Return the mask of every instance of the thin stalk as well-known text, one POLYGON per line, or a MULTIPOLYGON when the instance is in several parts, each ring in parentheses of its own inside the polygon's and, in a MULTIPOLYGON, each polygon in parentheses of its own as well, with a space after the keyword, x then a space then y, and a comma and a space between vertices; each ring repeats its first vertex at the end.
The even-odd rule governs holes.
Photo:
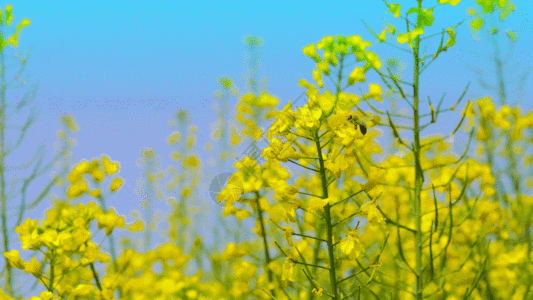
MULTIPOLYGON (((3 48, 2 46, 0 49, 0 79, 1 83, 0 88, 0 196, 1 206, 2 228, 4 253, 9 251, 9 235, 8 230, 6 204, 7 198, 6 191, 5 172, 4 172, 6 152, 5 145, 6 103, 6 89, 5 60, 3 48)), ((13 295, 12 268, 7 258, 5 258, 5 264, 7 273, 4 287, 9 295, 13 295)), ((0 41, 3 41, 3 28, 0 26, 0 41)))
MULTIPOLYGON (((263 211, 261 207, 259 199, 261 197, 257 191, 255 194, 255 203, 257 207, 257 212, 259 221, 260 221, 263 243, 265 254, 265 265, 267 272, 269 283, 273 283, 273 274, 271 268, 270 270, 270 265, 271 259, 268 246, 268 242, 266 232, 263 215, 263 211)), ((269 291, 273 294, 272 295, 276 296, 276 292, 273 289, 269 291)))
MULTIPOLYGON (((336 274, 335 273, 336 267, 334 251, 333 238, 333 226, 331 214, 331 207, 329 203, 324 207, 325 217, 325 221, 327 229, 327 244, 329 264, 329 271, 331 292, 333 300, 338 300, 339 298, 337 288, 336 274)), ((322 151, 319 140, 318 133, 315 133, 315 140, 320 166, 320 170, 322 186, 323 191, 324 199, 328 198, 327 182, 325 166, 324 165, 324 160, 322 156, 322 151)))
MULTIPOLYGON (((414 204, 415 218, 415 257, 416 261, 415 272, 416 280, 414 294, 416 300, 422 300, 422 292, 423 288, 422 275, 422 230, 421 225, 422 221, 421 206, 421 193, 423 181, 423 172, 420 165, 420 152, 421 148, 420 144, 419 105, 419 90, 420 60, 419 56, 420 38, 416 37, 414 45, 414 54, 413 99, 413 111, 414 127, 413 125, 414 141, 413 150, 415 158, 415 186, 414 204)), ((418 0, 418 9, 422 10, 422 0, 418 0)), ((418 16, 417 25, 421 22, 420 13, 418 16)))

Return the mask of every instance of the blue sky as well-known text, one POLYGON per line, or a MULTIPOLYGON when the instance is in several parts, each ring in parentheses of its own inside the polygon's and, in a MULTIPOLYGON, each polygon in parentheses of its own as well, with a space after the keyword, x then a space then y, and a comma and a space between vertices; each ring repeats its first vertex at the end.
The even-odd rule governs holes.
MULTIPOLYGON (((144 147, 152 147, 163 157, 162 168, 171 164, 166 138, 173 131, 167 124, 177 109, 186 109, 192 114, 192 122, 198 126, 198 146, 209 141, 209 123, 214 120, 212 105, 217 102, 213 94, 219 89, 217 78, 230 75, 244 91, 245 51, 244 38, 252 34, 263 39, 260 75, 268 77, 267 91, 280 99, 280 108, 305 90, 296 83, 300 77, 312 81, 311 72, 314 67, 312 60, 302 54, 302 48, 328 35, 360 35, 374 44, 370 49, 383 58, 392 57, 406 58, 400 51, 385 45, 377 45, 360 20, 378 32, 384 27, 382 17, 393 23, 393 18, 381 1, 351 1, 349 5, 338 6, 308 1, 238 2, 157 1, 156 5, 143 1, 11 1, 16 24, 23 18, 29 18, 32 24, 23 30, 16 53, 32 49, 27 68, 30 82, 39 81, 40 85, 35 101, 40 114, 36 123, 29 132, 21 152, 11 158, 16 162, 29 159, 37 145, 43 140, 51 157, 61 114, 70 113, 74 115, 80 128, 74 153, 78 159, 98 157, 104 153, 121 163, 121 174, 127 183, 109 204, 128 217, 130 209, 139 208, 140 197, 135 193, 135 185, 142 171, 135 163, 144 147)), ((437 101, 443 92, 447 93, 445 104, 455 101, 468 82, 472 83, 467 99, 496 94, 482 89, 475 81, 475 74, 469 70, 469 65, 482 66, 489 73, 492 67, 483 59, 491 48, 488 42, 473 42, 467 25, 463 24, 457 31, 457 45, 441 55, 422 78, 423 92, 437 101), (480 53, 481 58, 476 58, 474 51, 480 53)), ((531 14, 533 5, 528 1, 516 1, 518 10, 504 28, 514 28, 519 37, 513 59, 521 68, 531 66, 531 14)), ((473 5, 474 1, 464 1, 456 7, 438 7, 435 13, 436 21, 430 32, 437 32, 443 27, 451 27, 466 17, 466 8, 473 5)), ((29 194, 36 195, 49 177, 45 176, 29 194)), ((531 95, 532 80, 525 81, 523 95, 531 95)), ((22 91, 8 92, 8 101, 14 102, 22 91)), ((455 125, 444 120, 443 131, 448 133, 455 125)), ((22 114, 12 122, 22 122, 27 114, 22 114)), ((403 6, 412 5, 415 1, 399 1, 403 6)), ((411 61, 404 60, 410 73, 411 61)), ((434 5, 437 1, 426 1, 426 6, 434 5)), ((520 104, 530 110, 532 104, 520 104)), ((32 217, 42 216, 39 210, 32 217)), ((379 82, 375 77, 368 82, 379 82)), ((198 191, 207 196, 208 191, 198 191)))

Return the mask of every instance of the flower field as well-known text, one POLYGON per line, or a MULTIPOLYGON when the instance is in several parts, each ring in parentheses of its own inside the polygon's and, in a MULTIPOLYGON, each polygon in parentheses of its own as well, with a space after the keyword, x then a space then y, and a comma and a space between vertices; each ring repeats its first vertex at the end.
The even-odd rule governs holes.
MULTIPOLYGON (((372 42, 357 35, 325 37, 304 47, 302 52, 317 66, 312 72, 313 83, 301 78, 298 82, 305 94, 301 102, 282 101, 262 88, 253 76, 246 82, 251 92, 242 93, 230 77, 220 77, 219 106, 211 136, 218 150, 215 166, 222 175, 224 163, 231 163, 233 171, 211 182, 211 196, 219 209, 211 216, 217 223, 209 238, 193 228, 203 227, 190 207, 198 198, 205 163, 196 152, 196 130, 186 110, 178 110, 170 123, 174 129, 166 141, 173 149, 169 155, 175 164, 163 172, 155 171, 158 158, 154 149, 144 149, 141 162, 146 192, 166 201, 166 215, 156 217, 149 203, 137 220, 129 220, 110 207, 108 200, 128 187, 122 178, 120 162, 106 154, 63 165, 66 172, 56 175, 37 201, 45 201, 52 186, 64 194, 52 200, 42 220, 23 217, 33 204, 22 202, 16 216, 7 212, 4 161, 7 151, 5 139, 6 99, 3 95, 0 105, 0 190, 4 262, 1 276, 0 299, 281 299, 532 299, 533 265, 533 111, 525 111, 521 105, 513 105, 499 57, 494 57, 497 100, 489 96, 474 98, 468 97, 469 82, 458 88, 460 97, 452 100, 432 99, 425 89, 425 71, 457 45, 456 30, 502 37, 500 43, 516 43, 516 33, 487 25, 489 17, 510 18, 515 7, 510 1, 476 0, 464 16, 466 21, 440 29, 432 27, 434 10, 457 5, 461 0, 416 1, 413 7, 383 1, 389 20, 381 30, 368 27, 372 42), (408 53, 407 69, 401 72, 400 63, 372 51, 372 43, 382 43, 408 53), (234 162, 231 158, 248 144, 247 153, 234 162), (154 230, 159 221, 168 225, 164 232, 154 230), (235 108, 228 104, 231 97, 238 98, 235 108), (133 233, 143 236, 137 240, 128 238, 133 233), (151 247, 154 240, 165 241, 151 247)), ((64 115, 58 137, 64 144, 57 161, 68 156, 72 144, 71 135, 79 129, 73 116, 64 115)), ((8 38, 1 36, 2 48, 16 46, 19 32, 31 22, 24 18, 8 38)), ((260 38, 250 37, 245 42, 251 53, 263 44, 260 38)), ((2 10, 1 23, 10 26, 12 5, 2 10)), ((252 59, 251 75, 258 62, 252 59)), ((213 143, 204 147, 214 153, 213 143)))

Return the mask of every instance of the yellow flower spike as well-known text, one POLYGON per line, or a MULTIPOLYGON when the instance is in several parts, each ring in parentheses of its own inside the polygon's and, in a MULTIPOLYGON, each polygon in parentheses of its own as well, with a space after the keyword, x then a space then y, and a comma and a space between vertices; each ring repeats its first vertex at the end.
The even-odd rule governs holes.
POLYGON ((115 177, 111 183, 110 187, 110 191, 113 192, 117 191, 123 184, 123 179, 119 177, 115 177))
POLYGON ((109 157, 106 155, 102 155, 102 164, 106 173, 108 174, 112 174, 117 172, 119 170, 120 166, 119 162, 113 161, 111 161, 109 157))

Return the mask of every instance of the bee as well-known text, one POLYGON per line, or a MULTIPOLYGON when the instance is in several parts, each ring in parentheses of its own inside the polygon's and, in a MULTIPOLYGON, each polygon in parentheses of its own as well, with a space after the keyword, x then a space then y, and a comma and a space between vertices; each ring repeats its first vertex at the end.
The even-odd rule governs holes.
POLYGON ((363 135, 365 135, 367 131, 367 127, 364 121, 363 121, 356 116, 355 115, 351 115, 348 117, 348 121, 349 121, 357 128, 355 129, 359 128, 359 129, 363 135))

